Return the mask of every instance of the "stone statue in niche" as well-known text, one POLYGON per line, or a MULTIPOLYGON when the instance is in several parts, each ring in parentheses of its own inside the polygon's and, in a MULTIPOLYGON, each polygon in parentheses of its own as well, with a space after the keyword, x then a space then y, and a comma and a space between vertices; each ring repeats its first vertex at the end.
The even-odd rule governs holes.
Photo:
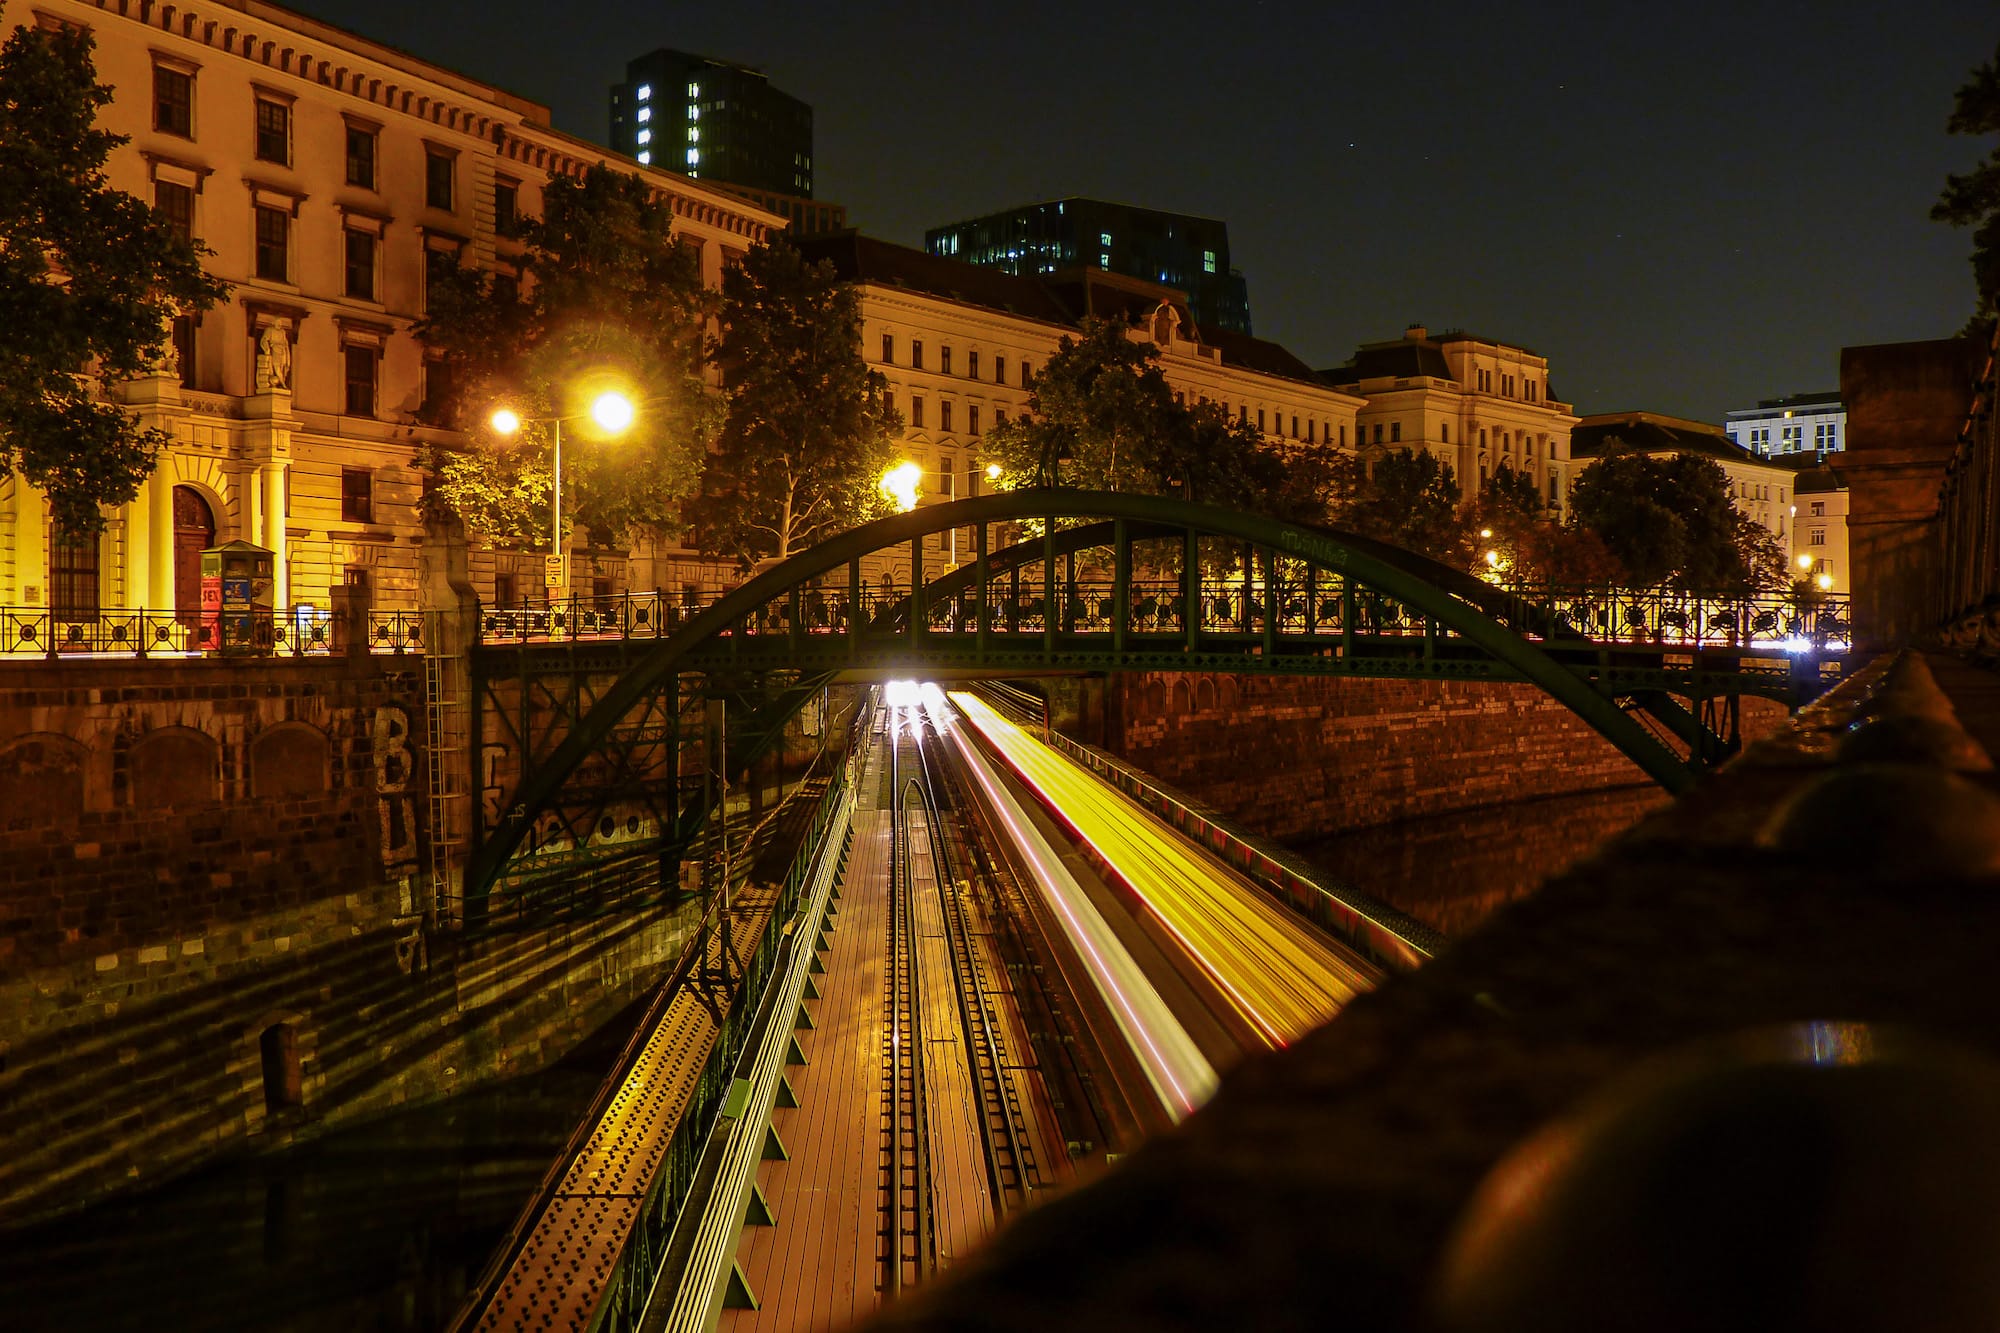
POLYGON ((281 322, 274 322, 264 326, 259 336, 255 376, 255 386, 258 392, 290 389, 291 349, 288 326, 281 322))
POLYGON ((1163 301, 1157 308, 1153 319, 1152 340, 1162 347, 1168 346, 1181 329, 1181 322, 1178 313, 1171 303, 1163 301))

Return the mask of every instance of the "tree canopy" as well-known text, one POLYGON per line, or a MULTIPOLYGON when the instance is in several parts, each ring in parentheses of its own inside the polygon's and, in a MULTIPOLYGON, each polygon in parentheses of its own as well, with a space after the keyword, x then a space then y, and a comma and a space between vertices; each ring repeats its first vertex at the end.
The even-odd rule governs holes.
POLYGON ((1083 320, 1077 337, 1064 336, 1036 379, 1029 401, 1030 413, 995 428, 986 438, 984 454, 1001 464, 1008 486, 1067 484, 1084 488, 1165 493, 1170 479, 1160 465, 1171 463, 1165 443, 1177 406, 1157 363, 1158 346, 1127 338, 1123 324, 1095 317, 1083 320))
POLYGON ((1344 460, 1333 509, 1333 521, 1353 532, 1462 567, 1470 560, 1473 529, 1460 509, 1461 491, 1452 468, 1429 452, 1404 448, 1377 456, 1371 468, 1365 458, 1357 456, 1344 460))
POLYGON ((97 128, 96 115, 113 94, 95 75, 91 34, 81 29, 49 30, 20 26, 0 46, 0 310, 0 466, 46 491, 57 525, 72 533, 94 533, 102 527, 102 507, 132 501, 169 439, 164 431, 140 428, 128 412, 106 399, 111 386, 159 366, 175 315, 204 310, 226 295, 227 286, 203 273, 199 257, 207 251, 180 234, 146 202, 108 185, 103 164, 126 138, 97 128))
POLYGON ((1709 590, 1741 589, 1752 582, 1750 559, 1760 548, 1746 526, 1762 528, 1736 510, 1728 477, 1717 462, 1689 453, 1660 458, 1628 449, 1614 440, 1604 456, 1578 476, 1570 499, 1573 521, 1595 533, 1623 567, 1629 582, 1640 587, 1671 581, 1681 587, 1709 590))
POLYGON ((439 498, 487 537, 537 545, 549 542, 553 450, 550 418, 564 422, 564 515, 606 542, 636 528, 671 535, 680 529, 682 506, 698 487, 705 450, 721 414, 720 398, 704 377, 704 324, 717 307, 702 282, 697 248, 672 234, 672 208, 640 179, 599 165, 579 179, 552 177, 543 193, 543 213, 517 224, 525 249, 521 284, 470 269, 448 268, 431 275, 429 311, 416 331, 446 364, 450 389, 428 407, 433 420, 463 432, 464 445, 434 452, 439 498), (587 414, 591 398, 609 387, 623 392, 639 406, 631 429, 614 439, 594 438, 587 414), (490 428, 491 413, 500 406, 512 407, 524 424, 516 435, 504 436, 490 428))
POLYGON ((746 565, 762 557, 780 558, 871 517, 884 505, 877 483, 894 456, 890 436, 901 429, 901 417, 885 399, 885 382, 862 359, 860 302, 854 290, 838 280, 830 263, 808 264, 795 248, 781 240, 752 250, 723 276, 720 331, 711 349, 722 373, 726 406, 715 450, 706 460, 701 494, 693 508, 699 545, 705 553, 733 556, 746 565))
POLYGON ((1942 193, 1931 211, 1931 218, 1958 227, 1973 227, 1973 263, 1979 315, 2000 314, 2000 50, 1994 59, 1972 70, 1969 81, 1958 90, 1947 126, 1947 133, 1997 136, 1985 159, 1964 175, 1949 174, 1942 193))

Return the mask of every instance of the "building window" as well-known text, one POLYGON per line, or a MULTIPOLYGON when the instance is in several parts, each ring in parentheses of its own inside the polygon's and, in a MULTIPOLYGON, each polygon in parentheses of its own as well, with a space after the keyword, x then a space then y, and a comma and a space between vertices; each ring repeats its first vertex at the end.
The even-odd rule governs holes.
POLYGON ((279 282, 289 282, 289 216, 284 209, 255 206, 255 274, 260 279, 279 282))
POLYGON ((347 296, 371 301, 375 299, 375 283, 377 238, 370 232, 348 228, 345 233, 345 292, 347 296))
POLYGON ((289 166, 291 157, 291 109, 289 104, 259 97, 256 102, 256 134, 255 155, 258 160, 289 166))
POLYGON ((948 344, 940 348, 940 373, 947 375, 952 374, 952 349, 948 344))
POLYGON ((1384 439, 1384 428, 1383 424, 1378 422, 1374 426, 1374 443, 1379 444, 1383 443, 1384 439))
POLYGON ((351 416, 372 417, 375 413, 376 384, 378 361, 378 349, 367 345, 350 345, 343 348, 345 412, 351 416))
POLYGON ((967 411, 967 433, 972 436, 980 435, 981 411, 978 404, 969 404, 967 411))
POLYGON ((177 364, 180 386, 190 388, 196 387, 196 341, 197 319, 191 312, 175 315, 172 326, 171 345, 177 364))
POLYGON ((1291 426, 1290 433, 1292 438, 1296 439, 1300 437, 1299 421, 1299 417, 1295 414, 1291 416, 1291 426))
POLYGON ((953 409, 953 404, 951 400, 947 399, 940 402, 939 413, 940 422, 939 429, 943 432, 949 433, 952 429, 953 409))
POLYGON ((346 130, 346 184, 374 191, 376 185, 377 134, 374 130, 349 125, 346 130))
POLYGON ((995 378, 995 384, 1006 384, 1006 359, 1002 356, 996 356, 994 360, 995 378))
POLYGON ((194 191, 187 186, 163 180, 155 181, 155 206, 168 226, 184 240, 192 240, 194 235, 193 220, 194 191))
POLYGON ((1815 527, 1810 530, 1810 546, 1821 546, 1825 545, 1826 529, 1821 527, 1815 527))
POLYGON ((980 369, 980 353, 976 350, 968 350, 967 357, 967 368, 966 372, 968 379, 978 380, 980 369))
MULTIPOLYGON (((428 308, 438 284, 449 280, 449 276, 458 268, 457 256, 454 250, 428 247, 425 252, 425 303, 428 308)), ((496 275, 494 289, 496 299, 512 300, 502 292, 502 284, 507 275, 496 275)))
POLYGON ((881 336, 881 363, 889 365, 894 364, 894 334, 884 332, 881 336))
POLYGON ((1815 517, 1823 517, 1825 508, 1824 502, 1810 502, 1810 516, 1815 517))
POLYGON ((454 207, 454 160, 451 155, 428 150, 426 157, 426 202, 429 207, 445 211, 452 211, 454 207))
POLYGON ((1400 421, 1390 423, 1390 442, 1395 443, 1401 441, 1401 425, 1400 421))
POLYGON ((510 181, 497 181, 495 187, 495 228, 503 236, 512 234, 518 222, 518 185, 510 181))
POLYGON ((949 454, 940 457, 939 470, 939 493, 941 498, 948 500, 954 498, 956 481, 955 458, 949 454))
POLYGON ((1020 366, 1020 386, 1030 390, 1033 386, 1033 375, 1031 365, 1027 360, 1023 359, 1020 366))
MULTIPOLYGON (((341 475, 341 515, 344 522, 367 524, 373 522, 372 509, 372 471, 364 468, 343 468, 341 475)), ((370 350, 349 348, 349 352, 370 350)))
POLYGON ((1440 423, 1441 443, 1450 444, 1450 428, 1448 422, 1440 423))
POLYGON ((57 526, 53 533, 50 553, 51 609, 56 620, 65 623, 89 622, 97 618, 100 602, 99 555, 98 534, 71 533, 57 526))
POLYGON ((433 415, 441 414, 451 401, 455 387, 455 379, 452 363, 444 360, 427 360, 424 365, 423 404, 426 410, 433 415))
POLYGON ((911 342, 911 368, 920 370, 924 368, 924 343, 920 340, 914 338, 911 342))
POLYGON ((924 399, 919 396, 913 396, 911 400, 911 411, 910 424, 913 429, 922 429, 924 425, 924 399))
POLYGON ((1212 250, 1204 250, 1202 261, 1203 272, 1207 274, 1213 274, 1217 272, 1217 260, 1216 253, 1212 250))
POLYGON ((996 407, 994 414, 994 422, 996 429, 1003 427, 1007 424, 1007 414, 1004 408, 996 407))
POLYGON ((185 138, 192 138, 192 74, 160 66, 154 66, 155 130, 185 138))

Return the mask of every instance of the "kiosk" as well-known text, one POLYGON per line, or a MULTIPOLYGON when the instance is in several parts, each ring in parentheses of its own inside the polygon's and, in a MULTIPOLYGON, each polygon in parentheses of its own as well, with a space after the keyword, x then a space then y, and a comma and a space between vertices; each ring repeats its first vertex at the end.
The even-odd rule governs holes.
POLYGON ((273 552, 240 539, 201 552, 201 617, 198 646, 204 651, 226 655, 269 655, 273 650, 273 552))

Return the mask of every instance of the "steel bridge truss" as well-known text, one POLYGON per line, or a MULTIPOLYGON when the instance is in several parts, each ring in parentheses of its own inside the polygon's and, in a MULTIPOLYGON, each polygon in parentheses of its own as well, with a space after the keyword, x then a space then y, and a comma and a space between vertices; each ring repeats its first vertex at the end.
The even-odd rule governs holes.
POLYGON ((1845 604, 1569 589, 1502 589, 1419 556, 1344 533, 1159 497, 1041 488, 956 501, 869 523, 764 571, 707 606, 642 618, 604 609, 595 635, 545 638, 488 612, 474 661, 479 706, 499 716, 474 735, 497 735, 521 757, 505 791, 489 792, 464 883, 474 920, 485 897, 557 878, 573 859, 614 860, 621 828, 653 831, 630 855, 678 860, 693 845, 717 798, 701 715, 710 699, 726 700, 729 769, 739 769, 776 743, 792 714, 829 681, 910 674, 966 678, 1138 670, 1530 682, 1558 699, 1672 792, 1738 749, 1738 700, 1749 693, 1797 705, 1840 671, 1845 604), (954 565, 938 554, 944 540, 962 556, 954 565))

